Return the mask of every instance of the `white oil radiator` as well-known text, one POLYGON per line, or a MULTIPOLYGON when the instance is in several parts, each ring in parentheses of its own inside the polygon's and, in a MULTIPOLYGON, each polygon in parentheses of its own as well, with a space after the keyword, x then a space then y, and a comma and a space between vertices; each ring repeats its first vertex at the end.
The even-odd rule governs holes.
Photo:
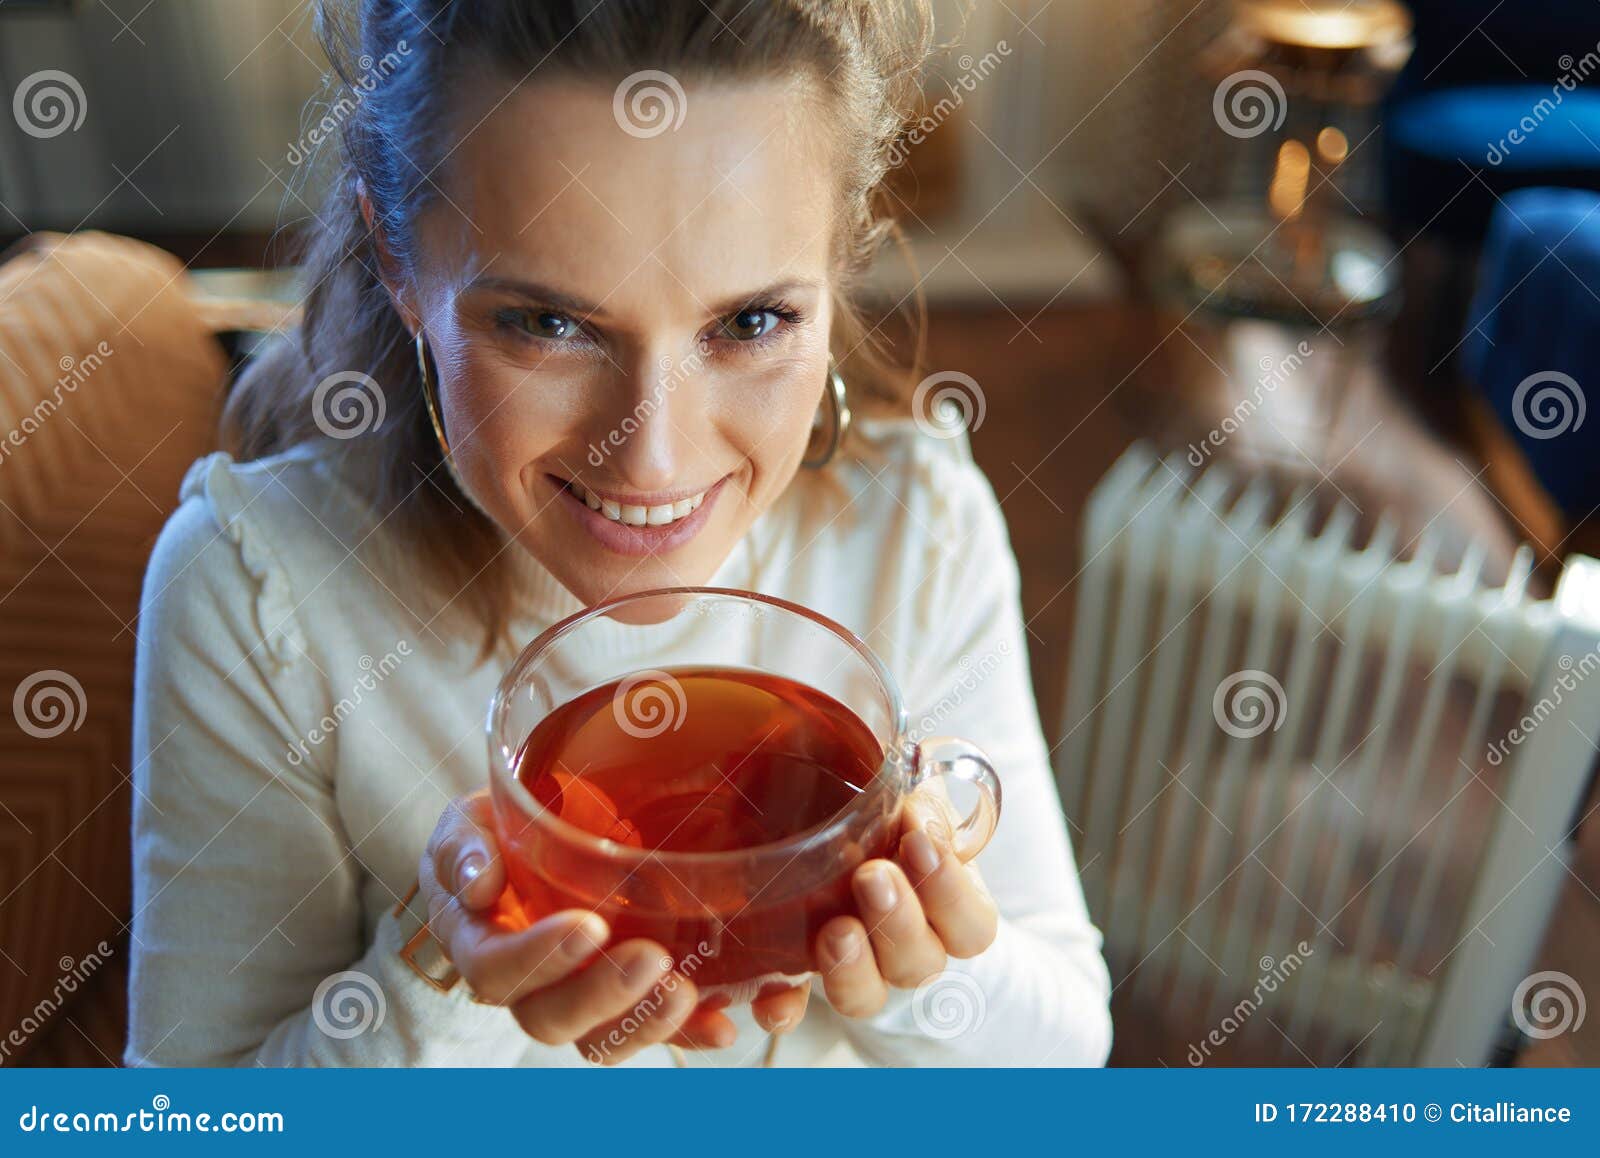
POLYGON ((1529 595, 1533 556, 1524 546, 1493 584, 1481 548, 1447 565, 1433 526, 1406 542, 1388 517, 1368 518, 1311 490, 1283 495, 1264 479, 1239 479, 1215 463, 1201 471, 1137 445, 1098 484, 1086 512, 1066 707, 1056 751, 1058 779, 1092 915, 1106 935, 1121 1036, 1134 1031, 1167 1064, 1485 1064, 1515 1024, 1542 1033, 1553 1008, 1581 1017, 1584 997, 1573 977, 1529 972, 1562 882, 1600 734, 1600 563, 1571 558, 1550 600, 1529 595))

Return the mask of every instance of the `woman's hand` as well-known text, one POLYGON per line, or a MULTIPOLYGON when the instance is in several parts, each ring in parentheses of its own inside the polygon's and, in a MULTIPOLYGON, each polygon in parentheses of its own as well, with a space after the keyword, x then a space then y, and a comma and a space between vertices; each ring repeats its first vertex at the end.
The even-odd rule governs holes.
MULTIPOLYGON (((617 1064, 651 1044, 666 1042, 690 1048, 721 1048, 732 1044, 737 1034, 733 1023, 710 1002, 702 1006, 694 983, 671 968, 671 957, 661 945, 641 938, 608 945, 611 929, 598 914, 581 910, 560 911, 527 926, 507 889, 504 869, 493 834, 487 792, 455 799, 444 811, 420 861, 419 878, 433 933, 478 1001, 508 1007, 525 1033, 547 1045, 574 1044, 586 1058, 600 1064, 617 1064)), ((757 1022, 780 1033, 799 1022, 805 1007, 805 990, 787 990, 753 1003, 757 1022)))
POLYGON ((870 1017, 883 1007, 890 987, 912 988, 944 969, 948 957, 974 957, 991 945, 997 931, 998 911, 975 866, 962 863, 952 851, 950 812, 939 797, 917 792, 906 803, 896 862, 879 858, 860 865, 852 877, 852 889, 860 915, 835 917, 820 929, 815 950, 826 994, 833 1009, 850 1018, 870 1017))

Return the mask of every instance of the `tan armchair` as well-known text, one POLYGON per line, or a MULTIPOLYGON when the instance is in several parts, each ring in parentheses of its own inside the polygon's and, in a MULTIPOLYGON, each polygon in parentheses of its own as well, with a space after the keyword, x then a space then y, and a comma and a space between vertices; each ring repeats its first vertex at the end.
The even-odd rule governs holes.
POLYGON ((137 607, 146 560, 189 464, 212 447, 229 361, 215 334, 227 315, 196 304, 184 268, 168 254, 128 239, 88 233, 30 237, 0 267, 0 966, 0 1065, 108 1065, 120 1062, 125 1030, 126 945, 131 914, 129 861, 130 717, 137 607))

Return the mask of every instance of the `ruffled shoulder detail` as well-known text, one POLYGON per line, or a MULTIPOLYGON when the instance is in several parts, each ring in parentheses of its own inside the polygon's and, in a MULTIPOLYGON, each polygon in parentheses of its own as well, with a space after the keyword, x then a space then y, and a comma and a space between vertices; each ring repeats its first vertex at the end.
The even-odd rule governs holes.
POLYGON ((261 487, 274 483, 270 474, 239 466, 227 452, 212 452, 191 465, 180 486, 180 503, 194 496, 203 496, 220 530, 238 549, 243 566, 255 584, 254 614, 265 652, 274 670, 281 671, 293 665, 306 652, 306 640, 293 611, 295 607, 288 569, 265 533, 254 523, 249 510, 261 487))

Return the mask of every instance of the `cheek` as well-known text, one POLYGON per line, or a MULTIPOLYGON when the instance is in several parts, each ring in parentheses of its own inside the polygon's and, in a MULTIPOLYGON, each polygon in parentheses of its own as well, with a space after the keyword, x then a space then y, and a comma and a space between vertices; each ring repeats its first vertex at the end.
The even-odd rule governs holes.
POLYGON ((523 369, 508 367, 492 357, 475 355, 469 350, 456 361, 445 387, 443 402, 457 464, 476 485, 499 489, 558 440, 572 418, 567 412, 570 393, 523 369))
POLYGON ((788 472, 804 454, 816 413, 827 366, 825 353, 821 358, 806 358, 759 376, 759 381, 740 384, 737 397, 724 400, 728 437, 748 456, 756 472, 788 472))
POLYGON ((832 311, 825 304, 817 320, 804 331, 787 355, 758 370, 735 376, 720 401, 729 436, 749 458, 756 471, 791 473, 805 453, 823 393, 831 358, 828 340, 832 311))

